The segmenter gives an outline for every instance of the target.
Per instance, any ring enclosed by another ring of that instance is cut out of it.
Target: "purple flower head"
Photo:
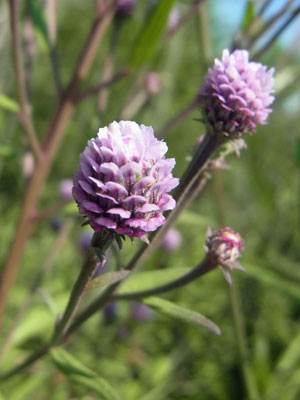
[[[120,235],[127,235],[132,238],[136,237],[143,238],[147,232],[154,231],[166,222],[162,212],[175,208],[175,200],[167,193],[178,185],[179,180],[172,177],[172,170],[175,164],[175,159],[168,159],[164,156],[167,150],[167,144],[155,138],[152,128],[129,121],[112,122],[109,126],[100,129],[97,137],[89,140],[86,148],[80,156],[79,171],[76,172],[74,177],[73,196],[79,207],[80,213],[87,217],[91,226],[95,231],[100,232],[105,228]]]
[[[231,280],[230,273],[233,269],[239,269],[244,271],[244,269],[237,260],[240,256],[240,253],[244,248],[243,238],[230,227],[225,227],[213,233],[208,229],[205,248],[207,254],[212,260],[214,262],[218,264],[222,267],[222,271],[227,281],[231,284]]]
[[[133,303],[131,312],[132,316],[132,318],[136,320],[136,321],[145,322],[152,318],[152,311],[150,308],[143,304],[138,302],[134,302],[136,303]]]
[[[249,61],[249,53],[245,50],[235,50],[231,55],[228,50],[224,50],[222,56],[222,60],[216,59],[213,68],[209,69],[208,75],[204,84],[200,89],[199,98],[203,111],[204,120],[208,125],[213,133],[218,133],[234,139],[241,137],[245,133],[256,132],[256,123],[265,124],[269,114],[272,110],[268,107],[274,102],[273,89],[274,77],[273,79],[274,68],[267,70],[267,67],[259,63]]]
[[[73,201],[72,189],[73,187],[73,181],[70,179],[65,179],[60,182],[59,191],[61,200],[66,203]]]
[[[180,246],[182,239],[181,235],[179,231],[173,228],[170,228],[166,234],[162,241],[162,247],[166,252],[170,253],[175,251]]]
[[[116,12],[118,16],[130,17],[134,12],[136,7],[136,0],[117,0],[116,4],[117,8],[117,10]]]
[[[145,86],[146,90],[150,95],[154,95],[159,93],[161,89],[161,81],[160,76],[158,73],[154,72],[151,72],[146,76],[145,81]]]

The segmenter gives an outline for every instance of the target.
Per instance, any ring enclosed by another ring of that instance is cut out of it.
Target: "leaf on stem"
[[[138,69],[145,63],[150,60],[154,53],[161,37],[163,33],[167,22],[168,16],[174,4],[174,0],[168,0],[166,1],[160,1],[157,5],[140,32],[138,33],[137,38],[133,46],[132,53],[130,60],[130,66],[134,69]]]
[[[249,0],[247,3],[244,16],[242,20],[242,31],[245,32],[246,32],[249,27],[254,19],[255,17],[255,9],[253,0]]]
[[[100,287],[102,288],[103,287],[122,280],[131,272],[127,270],[120,270],[122,271],[113,272],[109,272],[99,276],[88,283],[87,290],[95,289]]]
[[[136,274],[131,275],[122,285],[119,291],[120,294],[122,294],[147,290],[166,284],[185,275],[189,270],[188,268],[184,268],[170,268],[162,270],[140,272]]]
[[[16,112],[20,111],[20,108],[17,102],[11,99],[2,93],[0,93],[0,107],[1,107],[7,110],[11,111]]]
[[[184,308],[173,303],[167,300],[157,297],[150,297],[142,300],[142,302],[148,306],[161,313],[170,317],[177,319],[196,325],[204,327],[210,330],[219,335],[221,334],[220,328],[213,322],[204,316],[194,311]]]
[[[88,368],[73,356],[71,354],[60,348],[55,348],[50,351],[50,355],[52,360],[59,370],[65,374],[73,381],[80,384],[93,391],[100,395],[102,399],[109,400],[119,400],[120,398],[114,388],[104,379]]]
[[[49,50],[49,44],[48,31],[46,22],[42,6],[42,3],[35,0],[29,0],[29,9],[35,30],[37,40],[40,46],[43,51],[48,52]]]

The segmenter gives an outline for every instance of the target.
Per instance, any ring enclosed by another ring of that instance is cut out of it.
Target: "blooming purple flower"
[[[174,228],[170,228],[166,234],[162,241],[162,247],[165,251],[169,253],[173,252],[180,246],[182,239],[182,237],[179,231]]]
[[[80,213],[87,217],[91,226],[95,231],[100,232],[105,228],[121,235],[128,235],[132,238],[136,237],[143,238],[147,232],[154,231],[166,222],[162,212],[175,208],[175,200],[167,193],[178,185],[179,180],[172,177],[172,170],[175,164],[175,159],[168,159],[164,156],[167,150],[167,144],[155,138],[152,128],[129,121],[112,122],[109,126],[100,129],[97,137],[89,140],[86,148],[80,156],[79,170],[75,174],[74,179],[73,196],[79,207]]]
[[[60,196],[63,202],[67,203],[72,201],[73,199],[72,191],[73,185],[73,181],[70,179],[65,179],[61,181],[60,184],[59,188]]]
[[[267,71],[267,67],[257,62],[250,62],[248,51],[244,50],[235,50],[231,55],[228,50],[224,50],[222,56],[222,60],[216,59],[213,68],[210,69],[204,85],[201,87],[199,99],[203,110],[204,121],[209,125],[213,133],[220,133],[233,139],[237,138],[246,133],[256,132],[256,123],[265,124],[269,114],[272,110],[268,106],[273,103],[274,99],[273,93],[274,73],[274,67]]]
[[[214,262],[218,264],[222,267],[222,271],[227,281],[231,284],[231,279],[230,272],[234,269],[239,269],[244,271],[244,269],[237,260],[240,256],[240,252],[244,249],[243,238],[230,227],[225,227],[213,233],[211,232],[210,228],[208,229],[205,248],[208,256]]]

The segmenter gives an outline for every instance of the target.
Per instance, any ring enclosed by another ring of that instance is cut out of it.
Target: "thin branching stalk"
[[[248,349],[244,324],[244,322],[239,299],[238,292],[235,282],[234,281],[229,289],[229,293],[233,319],[233,324],[237,342],[237,346],[240,362],[242,375],[249,400],[259,400],[260,398],[256,382],[251,369],[248,354]],[[215,172],[215,187],[218,210],[218,218],[221,226],[226,226],[225,215],[225,211],[224,194],[222,177],[220,169]]]
[[[24,128],[28,141],[30,147],[37,163],[41,159],[42,153],[40,145],[35,133],[33,125],[31,118],[31,107],[29,103],[26,91],[25,77],[22,56],[20,35],[19,24],[19,0],[9,0],[12,41],[13,55],[16,73],[16,78],[17,84],[20,103],[20,107],[19,118]]]
[[[113,301],[122,300],[139,300],[139,299],[160,294],[165,293],[184,286],[190,283],[209,272],[217,267],[217,265],[210,257],[206,256],[203,261],[190,271],[181,277],[164,285],[159,286],[154,288],[142,291],[122,294],[117,294],[112,296]]]
[[[70,83],[57,107],[44,138],[43,143],[44,156],[42,160],[38,162],[33,175],[25,193],[23,201],[16,233],[13,241],[5,264],[0,282],[0,331],[2,324],[3,316],[9,292],[16,279],[18,268],[28,239],[32,233],[35,223],[34,216],[36,212],[40,195],[49,172],[54,158],[58,149],[64,133],[75,111],[75,99],[80,82],[86,77],[94,59],[102,39],[110,23],[115,11],[115,6],[109,5],[101,16],[97,16],[94,21],[76,66]]]
[[[111,77],[109,79],[105,80],[98,85],[90,88],[83,91],[80,91],[75,97],[76,102],[78,102],[83,100],[94,95],[96,95],[103,90],[104,90],[128,76],[130,72],[129,71],[128,69],[124,69]]]
[[[294,0],[290,0],[284,5],[280,11],[268,20],[265,24],[250,40],[248,46],[248,50],[250,51],[260,38],[268,31],[269,31],[280,18],[283,17],[290,8]]]
[[[265,45],[254,54],[253,55],[253,60],[258,60],[273,44],[277,39],[287,28],[298,16],[300,13],[300,7],[298,7],[292,12],[290,14],[286,21],[280,26],[274,34]]]
[[[73,219],[68,219],[65,223],[61,229],[49,252],[49,254],[41,268],[32,285],[29,291],[30,293],[28,298],[18,311],[14,319],[13,324],[10,329],[6,336],[6,338],[0,351],[0,357],[1,359],[9,347],[14,335],[15,331],[17,327],[29,308],[32,303],[35,294],[40,286],[45,274],[47,274],[53,266],[55,262],[57,256],[59,252],[64,245],[68,237],[71,228],[73,224]]]
[[[199,104],[198,97],[198,96],[194,99],[184,108],[175,115],[171,120],[167,122],[163,128],[157,133],[157,138],[162,138],[166,136],[170,131],[171,130],[186,118],[190,113],[196,109]]]
[[[184,25],[187,21],[195,15],[203,5],[204,4],[206,0],[195,0],[191,5],[187,12],[180,18],[177,24],[168,31],[166,35],[165,40],[166,41],[170,40]]]

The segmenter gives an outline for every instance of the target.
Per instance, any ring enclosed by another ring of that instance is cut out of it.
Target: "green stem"
[[[137,300],[141,298],[152,296],[164,293],[186,285],[191,282],[204,275],[218,266],[210,257],[206,256],[203,261],[190,271],[181,277],[175,280],[163,285],[150,289],[131,293],[117,294],[113,296],[113,300]]]
[[[233,282],[229,291],[230,295],[231,305],[232,310],[234,327],[237,343],[238,352],[240,360],[241,370],[246,390],[249,400],[258,400],[260,398],[255,380],[251,368],[248,357],[248,351],[244,323],[238,296],[238,292],[234,282]],[[225,209],[223,185],[222,177],[219,169],[215,174],[215,186],[216,196],[219,214],[218,218],[221,225],[225,226]]]
[[[244,328],[244,324],[243,317],[241,311],[238,297],[238,293],[234,281],[230,289],[230,296],[233,315],[234,326],[237,340],[237,344],[239,352],[240,361],[241,363],[244,381],[249,400],[259,400],[260,398],[255,380],[249,363],[247,346]]]
[[[99,260],[96,256],[95,248],[99,248],[104,256],[104,251],[109,247],[112,241],[110,232],[102,232],[100,233],[95,233],[84,264],[73,288],[67,305],[64,313],[61,319],[58,323],[56,327],[51,341],[51,345],[55,345],[59,343],[62,338],[69,327],[73,319],[81,301],[84,294],[85,290],[95,271],[97,267],[97,262]],[[99,261],[104,263],[104,258]]]

